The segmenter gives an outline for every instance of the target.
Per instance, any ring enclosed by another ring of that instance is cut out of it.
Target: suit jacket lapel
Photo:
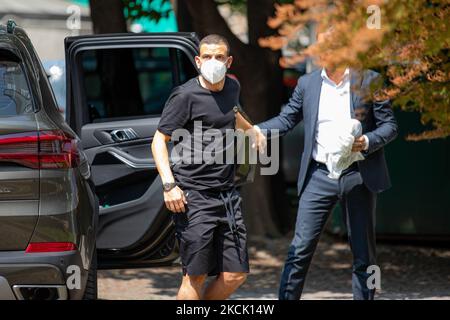
[[[350,104],[351,118],[355,118],[355,108],[357,105],[359,98],[359,93],[358,93],[361,88],[361,76],[359,72],[354,69],[350,69]]]
[[[319,107],[321,90],[322,86],[322,80],[321,73],[320,71],[315,74],[315,75],[312,80],[312,82],[310,86],[312,94],[311,96],[311,100],[312,106],[311,104],[310,120],[312,124],[312,133],[314,136],[318,115],[318,111]]]

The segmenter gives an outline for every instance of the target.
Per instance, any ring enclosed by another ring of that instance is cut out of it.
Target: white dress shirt
[[[312,154],[313,159],[324,164],[326,161],[326,154],[334,151],[335,147],[335,134],[337,131],[336,126],[344,120],[348,120],[351,119],[351,109],[350,78],[350,72],[348,68],[344,71],[344,77],[340,83],[336,85],[328,76],[324,68],[321,73],[322,79],[322,83],[315,135],[315,143]],[[366,142],[365,151],[368,147],[368,138],[364,135]]]

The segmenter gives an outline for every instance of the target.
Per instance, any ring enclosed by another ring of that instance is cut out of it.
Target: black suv
[[[150,146],[165,102],[173,88],[198,74],[193,60],[198,51],[198,39],[193,33],[115,34],[110,35],[70,37],[65,40],[67,98],[65,120],[58,110],[47,76],[25,32],[11,21],[5,26],[0,26],[0,299],[95,299],[97,294],[96,274],[98,261],[98,268],[127,268],[171,265],[178,257],[172,220],[164,205],[161,182],[152,157]],[[239,168],[241,182],[251,175],[253,166],[244,165]]]

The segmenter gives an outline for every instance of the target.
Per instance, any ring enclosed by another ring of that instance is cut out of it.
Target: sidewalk
[[[377,299],[450,299],[450,249],[435,249],[427,247],[417,247],[401,245],[379,244],[377,248],[378,252],[378,262],[381,268],[381,283],[382,289],[377,295]],[[346,243],[324,234],[321,240],[310,268],[304,292],[303,299],[351,299],[351,253]],[[171,299],[175,298],[180,279],[180,267],[138,269],[134,270],[99,270],[99,299]],[[249,247],[251,258],[251,272],[246,283],[233,295],[231,299],[276,299],[278,286],[281,270],[290,239],[285,238],[274,240],[254,240]]]

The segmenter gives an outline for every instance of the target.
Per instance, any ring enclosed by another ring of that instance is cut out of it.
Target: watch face
[[[175,187],[175,183],[164,183],[163,186],[164,191],[169,191]]]

